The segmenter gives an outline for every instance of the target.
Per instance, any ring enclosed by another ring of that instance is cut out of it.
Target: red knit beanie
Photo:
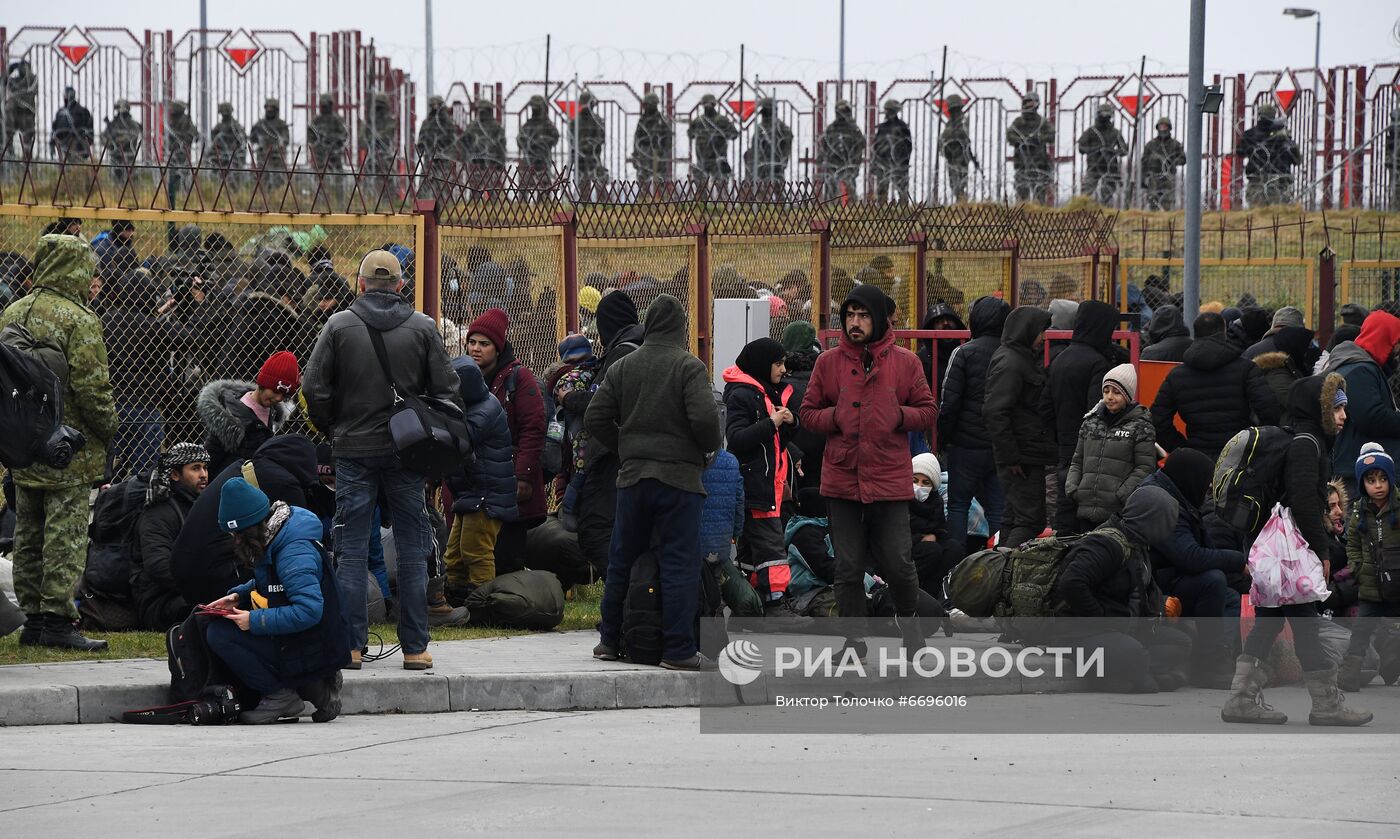
[[[499,350],[503,349],[506,343],[506,337],[510,323],[508,315],[505,311],[499,308],[492,308],[487,310],[471,322],[465,334],[469,337],[473,334],[480,334],[486,337]]]
[[[257,374],[256,383],[261,388],[280,391],[284,396],[289,396],[296,392],[300,385],[300,369],[295,355],[289,351],[279,351],[266,360]]]

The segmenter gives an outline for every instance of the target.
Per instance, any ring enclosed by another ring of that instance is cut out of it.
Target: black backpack
[[[0,387],[9,397],[0,401],[0,462],[13,469],[24,468],[43,460],[49,439],[60,426],[62,417],[62,388],[56,376],[34,356],[7,343],[0,342]]]
[[[218,658],[209,650],[205,634],[210,620],[225,620],[220,617],[200,616],[197,608],[179,624],[171,626],[166,633],[167,660],[171,675],[169,695],[171,703],[179,703],[199,698],[209,686],[232,684],[231,676]]]
[[[655,551],[648,550],[639,556],[633,565],[624,604],[621,649],[629,661],[640,664],[659,665],[663,657],[664,641],[659,565]],[[696,636],[699,651],[713,658],[728,644],[727,634],[721,627],[722,621],[701,622],[705,618],[716,618],[722,615],[723,603],[721,591],[713,576],[702,570],[700,577],[699,602],[696,615]]]
[[[100,493],[95,501],[92,522],[89,528],[90,540],[83,580],[88,587],[101,594],[123,597],[131,595],[132,555],[136,526],[146,506],[150,488],[149,476],[136,476],[115,484]]]
[[[1225,445],[1217,461],[1211,486],[1216,513],[1224,522],[1237,530],[1251,535],[1258,534],[1271,515],[1274,505],[1282,499],[1282,487],[1288,449],[1295,435],[1287,429],[1274,426],[1250,427],[1237,433]],[[1301,435],[1309,437],[1323,452],[1321,443],[1310,435]]]

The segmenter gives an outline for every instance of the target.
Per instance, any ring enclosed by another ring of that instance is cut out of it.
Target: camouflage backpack
[[[1016,619],[1061,617],[1068,614],[1067,604],[1054,592],[1064,568],[1064,559],[1072,548],[1087,536],[1096,534],[1110,538],[1122,549],[1125,559],[1133,549],[1125,535],[1117,528],[1101,527],[1090,533],[1071,537],[1047,537],[1034,540],[1011,552],[1011,577],[1008,598],[1010,615]]]

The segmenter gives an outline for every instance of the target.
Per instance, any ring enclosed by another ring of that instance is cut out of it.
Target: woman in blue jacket
[[[313,512],[281,502],[270,503],[266,495],[239,476],[226,482],[219,498],[219,526],[232,535],[239,565],[252,571],[253,579],[231,589],[229,594],[205,608],[227,612],[207,627],[208,646],[244,685],[262,695],[258,706],[241,714],[242,723],[263,724],[302,714],[305,698],[315,705],[312,721],[328,722],[340,712],[340,668],[349,662],[350,641],[340,608],[336,584],[320,546],[323,525]]]

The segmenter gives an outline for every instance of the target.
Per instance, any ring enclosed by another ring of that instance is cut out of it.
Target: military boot
[[[1345,698],[1338,688],[1337,670],[1334,666],[1324,670],[1304,672],[1304,680],[1312,699],[1312,708],[1308,718],[1311,726],[1339,726],[1352,727],[1365,725],[1373,720],[1373,713],[1361,708],[1349,708],[1345,703]]]
[[[61,615],[45,614],[37,645],[41,646],[63,648],[86,652],[98,652],[107,650],[108,644],[107,640],[90,639],[81,634],[76,623],[71,622]]]
[[[1345,655],[1337,674],[1337,685],[1340,690],[1354,692],[1361,690],[1363,686],[1362,665],[1363,657],[1354,655]]]
[[[25,614],[25,620],[18,642],[21,646],[35,646],[39,645],[41,634],[46,622],[46,616],[39,614]]]
[[[1230,723],[1263,724],[1281,725],[1287,722],[1287,715],[1275,710],[1264,702],[1262,688],[1267,679],[1267,674],[1260,659],[1247,655],[1237,657],[1235,673],[1231,685],[1231,693],[1221,711],[1222,721]]]

